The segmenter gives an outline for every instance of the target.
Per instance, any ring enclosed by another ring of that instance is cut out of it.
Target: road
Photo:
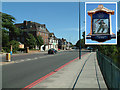
[[[23,60],[31,58],[38,57],[45,55],[47,55],[47,52],[39,52],[41,53],[37,53],[25,54],[27,53],[18,55],[12,55],[12,61]],[[6,60],[6,56],[2,56],[2,61],[5,61]]]
[[[42,58],[39,58],[35,60],[26,61],[18,63],[11,64],[5,65],[2,66],[2,87],[5,88],[23,88],[28,85],[42,77],[58,68],[59,67],[72,60],[78,57],[79,55],[78,50],[73,50],[71,51],[66,51],[59,53],[55,55],[43,55],[46,57]],[[32,58],[36,57],[36,55],[32,55]],[[86,53],[88,52],[82,52],[82,55]],[[26,57],[22,56],[21,58],[24,58],[25,60]],[[41,55],[40,57],[42,57]],[[20,57],[18,58],[20,59]]]

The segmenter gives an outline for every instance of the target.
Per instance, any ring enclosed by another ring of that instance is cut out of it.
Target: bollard
[[[26,53],[29,53],[29,47],[26,48]]]
[[[6,55],[6,59],[9,63],[11,61],[11,57],[10,53],[7,53]]]

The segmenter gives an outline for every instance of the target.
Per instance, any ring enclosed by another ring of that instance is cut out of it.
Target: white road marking
[[[16,63],[20,63],[25,61],[36,60],[42,58],[51,57],[52,56],[56,56],[54,55],[48,55],[44,56],[40,57],[42,56],[38,57],[37,57],[30,59],[23,59],[25,60],[22,59],[18,61],[19,60],[12,62],[3,64],[2,62],[2,66],[3,65]],[[57,54],[55,55],[61,55],[61,53]],[[0,65],[1,65],[1,64],[0,63]]]

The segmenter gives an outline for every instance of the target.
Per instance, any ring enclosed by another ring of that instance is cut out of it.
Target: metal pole
[[[11,49],[10,53],[11,57],[11,62],[12,60],[12,46],[11,44]]]
[[[79,53],[79,59],[81,59],[81,37],[80,24],[80,0],[79,3],[79,38],[80,42]]]

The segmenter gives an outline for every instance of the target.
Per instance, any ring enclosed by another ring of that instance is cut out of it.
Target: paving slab
[[[76,88],[100,88],[103,89],[101,88],[107,89],[107,88],[102,75],[99,67],[97,61],[96,57],[96,53],[92,53],[91,57],[88,59],[86,63],[80,76],[79,77],[79,78],[75,87]]]
[[[84,62],[90,54],[86,54],[88,55],[84,55],[86,56],[81,58],[83,59],[81,60],[78,59],[71,63],[66,66],[49,77],[32,88],[72,88],[74,83],[75,83],[76,77],[81,69]]]
[[[74,89],[83,88],[95,88],[97,89],[102,88],[107,89],[106,85],[103,78],[97,62],[96,57],[96,53],[94,52],[87,54],[83,56],[81,60],[78,59],[65,66],[65,67],[60,70],[56,72],[52,75],[47,78],[41,82],[31,88],[72,88],[74,87]],[[78,81],[77,79],[78,77]],[[76,81],[76,85],[75,83]],[[75,87],[73,86],[75,85]]]

